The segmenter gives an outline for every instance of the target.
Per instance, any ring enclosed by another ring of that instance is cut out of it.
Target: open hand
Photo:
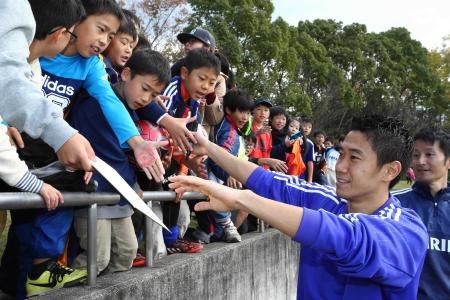
[[[168,141],[155,142],[147,141],[142,141],[133,149],[136,160],[138,164],[144,171],[149,179],[153,179],[157,182],[163,181],[165,172],[163,165],[161,161],[158,152],[155,150],[160,147],[168,145]]]

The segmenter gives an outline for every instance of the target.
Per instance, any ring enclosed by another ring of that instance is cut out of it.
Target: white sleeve
[[[0,178],[6,182],[7,184],[18,188],[24,191],[36,193],[40,191],[43,185],[43,182],[30,173],[24,161],[21,161],[15,148],[10,144],[9,137],[7,134],[7,126],[2,123],[2,119],[0,115],[0,167]]]

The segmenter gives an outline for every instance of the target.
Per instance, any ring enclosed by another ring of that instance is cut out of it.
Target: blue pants
[[[67,238],[73,219],[73,212],[72,208],[59,208],[51,212],[43,210],[28,222],[24,223],[22,222],[16,223],[14,216],[15,212],[11,210],[12,220],[9,235],[14,235],[8,238],[7,249],[15,245],[9,245],[11,239],[11,243],[16,243],[19,252],[7,251],[3,254],[8,256],[3,258],[1,272],[7,274],[2,274],[1,277],[7,276],[14,273],[10,268],[14,266],[8,262],[17,261],[19,265],[14,267],[19,269],[18,279],[16,277],[17,287],[16,299],[24,299],[26,296],[25,286],[27,275],[32,269],[32,260],[38,258],[58,258],[64,251]],[[15,280],[10,278],[11,282]]]

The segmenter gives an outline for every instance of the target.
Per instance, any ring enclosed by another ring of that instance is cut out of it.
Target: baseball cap
[[[260,105],[262,105],[266,106],[270,108],[274,106],[273,105],[270,100],[266,99],[256,99],[254,103],[254,107],[256,107]]]
[[[200,28],[196,28],[191,31],[192,32],[186,33],[181,33],[177,35],[177,39],[183,44],[185,44],[189,39],[194,38],[198,39],[199,40],[210,47],[211,48],[216,48],[215,38],[214,38],[210,32],[204,29]]]

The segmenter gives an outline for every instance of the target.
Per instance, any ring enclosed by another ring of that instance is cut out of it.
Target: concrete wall
[[[202,252],[195,254],[179,254],[165,257],[155,263],[153,269],[137,268],[127,272],[107,275],[98,278],[97,284],[91,287],[85,286],[61,289],[45,297],[33,299],[56,299],[60,300],[77,299],[224,299],[295,299],[299,254],[299,246],[288,238],[275,230],[268,230],[264,233],[253,233],[244,235],[241,243],[232,244],[218,243],[208,244]]]

